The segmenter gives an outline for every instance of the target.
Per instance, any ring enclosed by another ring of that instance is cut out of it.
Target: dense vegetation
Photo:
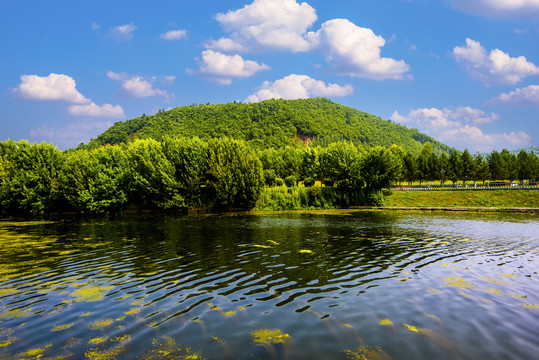
[[[254,149],[273,148],[282,148],[298,142],[313,142],[317,145],[325,146],[335,141],[348,141],[356,145],[363,144],[388,147],[398,143],[405,151],[418,152],[426,142],[431,142],[436,153],[449,152],[449,147],[414,129],[410,129],[361,111],[335,103],[323,98],[292,100],[270,100],[252,104],[236,103],[213,105],[195,105],[179,107],[150,116],[143,116],[123,122],[118,122],[84,147],[94,148],[107,144],[116,145],[138,139],[152,138],[159,141],[166,137],[198,137],[204,140],[219,137],[227,137],[246,141]]]
[[[443,179],[454,181],[497,179],[520,180],[539,177],[539,160],[535,154],[522,151],[516,156],[505,150],[500,153],[494,151],[485,158],[480,155],[471,156],[468,151],[437,155],[430,143],[425,144],[417,155],[394,144],[390,148],[357,146],[349,142],[334,142],[325,147],[315,146],[291,146],[256,150],[245,141],[228,138],[213,138],[206,141],[199,138],[167,138],[158,141],[153,139],[140,139],[123,144],[96,148],[61,151],[49,144],[31,144],[26,141],[12,141],[0,142],[0,216],[45,216],[50,214],[70,212],[83,215],[121,214],[126,210],[155,209],[185,212],[193,208],[220,210],[237,209],[271,209],[344,207],[354,205],[381,205],[383,201],[382,189],[403,181],[430,181]],[[304,184],[299,190],[298,183]]]

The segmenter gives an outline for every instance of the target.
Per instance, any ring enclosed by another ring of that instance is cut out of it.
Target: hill
[[[407,151],[418,152],[426,142],[432,143],[435,152],[449,152],[451,148],[414,129],[410,129],[353,108],[341,105],[324,98],[294,100],[269,100],[257,103],[233,103],[213,105],[194,105],[178,107],[167,111],[161,111],[151,116],[143,116],[122,122],[118,122],[89,143],[87,147],[94,148],[102,145],[124,143],[136,138],[148,138],[161,139],[165,136],[182,136],[206,139],[224,136],[248,141],[254,148],[282,147],[293,144],[295,140],[310,140],[324,146],[332,142],[343,140],[359,144],[390,146],[394,144],[400,145]]]

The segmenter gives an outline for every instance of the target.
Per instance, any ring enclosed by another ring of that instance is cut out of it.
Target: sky
[[[323,97],[418,130],[462,151],[483,152],[539,145],[539,0],[307,0],[204,0],[100,1],[21,0],[1,2],[0,9],[1,56],[0,65],[0,141],[11,139],[53,143],[61,149],[71,148],[98,135],[116,122],[180,106],[210,103],[255,102],[273,98],[289,99]]]

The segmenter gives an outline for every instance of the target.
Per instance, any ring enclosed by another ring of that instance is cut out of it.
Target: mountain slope
[[[248,141],[253,146],[258,148],[281,147],[292,144],[295,139],[311,139],[322,145],[341,140],[351,141],[358,144],[390,146],[395,143],[408,151],[419,151],[425,142],[432,142],[435,152],[450,152],[449,147],[414,129],[410,129],[353,108],[341,105],[324,98],[293,100],[269,100],[252,104],[236,103],[213,105],[195,105],[179,107],[150,116],[143,116],[123,122],[118,122],[89,143],[89,147],[127,142],[135,138],[149,138],[160,139],[166,136],[197,136],[203,139],[225,136]]]

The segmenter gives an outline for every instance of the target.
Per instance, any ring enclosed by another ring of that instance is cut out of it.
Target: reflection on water
[[[0,223],[0,359],[254,359],[491,359],[534,359],[539,351],[539,305],[538,266],[539,222],[534,215],[487,213],[439,213],[359,211],[233,215],[169,218],[147,218],[125,221],[34,223]]]

